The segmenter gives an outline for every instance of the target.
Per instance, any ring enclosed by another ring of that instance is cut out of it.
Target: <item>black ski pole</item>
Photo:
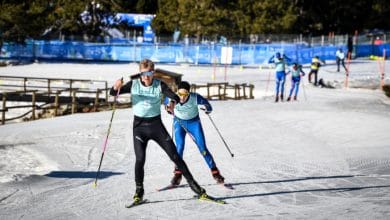
[[[116,105],[117,96],[118,97],[120,92],[120,88],[119,88],[115,97],[114,96],[114,101],[112,113],[108,129],[106,137],[103,145],[103,149],[100,160],[98,169],[97,171],[95,180],[93,186],[96,187],[97,187],[97,182],[101,167],[102,163],[106,148],[108,142],[108,138],[110,133],[112,123],[116,108],[115,109]],[[120,79],[123,80],[123,79],[124,78]]]
[[[216,125],[209,114],[206,113],[206,114],[212,123],[214,127],[218,133],[223,142],[225,146],[229,152],[232,158],[233,156],[234,158],[234,155],[229,148],[226,142],[220,132]],[[205,112],[205,109],[201,109],[204,110]]]

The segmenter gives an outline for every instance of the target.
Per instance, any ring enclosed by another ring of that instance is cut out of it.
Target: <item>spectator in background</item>
[[[325,64],[325,62],[321,60],[320,60],[318,56],[314,56],[316,57],[312,58],[311,69],[309,73],[308,78],[309,83],[311,83],[311,78],[314,73],[314,85],[317,86],[318,84],[318,72],[321,65],[322,64],[320,63]]]
[[[345,70],[346,72],[347,70],[347,69],[345,65],[345,55],[342,49],[340,47],[336,52],[336,60],[337,68],[337,72],[340,72],[340,62]]]
[[[377,37],[376,38],[374,42],[374,45],[379,45],[383,44],[383,42],[380,38],[379,36]]]

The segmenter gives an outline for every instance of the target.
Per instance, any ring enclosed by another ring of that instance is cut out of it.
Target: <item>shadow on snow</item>
[[[83,179],[81,178],[91,179],[95,178],[97,173],[94,171],[53,171],[45,175],[46,177],[59,178],[78,178]],[[98,178],[101,179],[107,178],[111,176],[125,174],[122,172],[118,172],[104,171],[100,171],[99,174]]]

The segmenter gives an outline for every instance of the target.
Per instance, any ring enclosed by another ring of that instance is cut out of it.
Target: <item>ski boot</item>
[[[217,182],[219,184],[224,184],[224,178],[220,173],[218,169],[219,168],[214,167],[216,168],[212,168],[211,171],[213,177]]]
[[[275,102],[278,102],[279,98],[277,95],[275,98]]]
[[[287,99],[287,101],[290,101],[291,100],[291,96],[290,95]]]
[[[284,97],[283,95],[284,94],[280,95],[280,100],[283,101]]]
[[[206,193],[206,190],[204,188],[200,187],[198,183],[194,180],[190,181],[187,181],[190,187],[199,197],[204,194],[208,195]]]
[[[297,100],[297,96],[294,96],[294,100],[296,101]]]
[[[133,203],[136,204],[137,204],[143,201],[144,190],[143,185],[138,185],[137,183],[136,187],[136,191],[133,197]]]
[[[175,168],[174,173],[174,175],[172,179],[171,178],[171,183],[173,186],[177,186],[181,184],[180,183],[182,178],[182,172],[177,168]]]

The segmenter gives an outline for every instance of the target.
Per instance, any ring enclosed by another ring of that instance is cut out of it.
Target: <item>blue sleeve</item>
[[[300,71],[303,75],[301,76],[305,76],[305,72],[301,69]]]
[[[274,63],[274,55],[269,59],[268,63]]]
[[[198,94],[196,94],[197,98],[197,104],[200,105],[204,105],[206,107],[206,111],[209,112],[213,111],[212,110],[212,107],[207,99],[202,96]]]
[[[292,60],[292,59],[288,57],[285,55],[284,54],[284,58],[289,62],[293,61]]]
[[[291,65],[292,61],[293,60],[285,55],[284,56],[285,61],[286,60],[288,65]]]
[[[168,105],[168,104],[170,100],[166,95],[163,102],[164,105]]]

